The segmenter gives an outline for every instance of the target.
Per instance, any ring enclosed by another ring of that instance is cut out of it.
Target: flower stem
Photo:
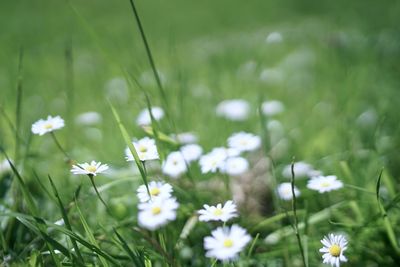
[[[71,161],[71,159],[65,150],[61,145],[55,135],[54,132],[50,132],[51,135],[56,145],[59,149],[64,155],[68,160],[70,163]]]
[[[107,211],[110,215],[112,215],[110,210],[108,206],[102,198],[95,184],[93,175],[89,175],[91,174],[87,175],[89,176],[90,180],[95,191],[99,199],[105,207]]]

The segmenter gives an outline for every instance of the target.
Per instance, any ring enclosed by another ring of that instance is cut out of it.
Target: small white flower
[[[310,173],[311,173],[314,171],[313,166],[305,162],[299,161],[301,162],[295,162],[294,165],[293,169],[294,169],[295,178],[301,178],[308,177]],[[283,170],[282,173],[283,176],[288,179],[292,177],[291,169],[291,165],[286,165]]]
[[[182,146],[180,149],[181,152],[186,162],[188,162],[188,163],[199,159],[202,154],[203,150],[202,147],[196,144],[187,144],[189,145]]]
[[[59,116],[53,117],[48,115],[47,119],[41,119],[34,123],[31,128],[33,134],[37,134],[41,136],[45,134],[64,127],[64,120]]]
[[[109,169],[108,165],[106,164],[101,164],[101,162],[91,161],[91,163],[85,163],[81,164],[73,165],[71,171],[73,174],[77,174],[77,175],[81,174],[86,175],[91,175],[95,176]]]
[[[171,185],[167,183],[161,182],[151,181],[148,185],[148,190],[149,188],[150,196],[145,185],[141,185],[137,190],[137,195],[141,203],[142,202],[148,202],[149,200],[153,200],[157,198],[166,199],[170,198],[173,190]]]
[[[231,176],[236,176],[241,175],[246,172],[249,168],[249,164],[247,160],[245,158],[241,157],[234,157],[230,158],[227,158],[221,170],[222,173],[225,173]]]
[[[145,137],[137,141],[134,141],[133,144],[135,148],[139,158],[142,161],[159,159],[159,156],[156,145],[155,140],[147,137]],[[134,161],[134,158],[129,148],[125,148],[126,160],[128,161]]]
[[[259,136],[244,132],[238,132],[240,133],[235,133],[228,138],[228,146],[232,148],[236,149],[242,152],[245,151],[253,151],[257,149],[261,146],[261,139]]]
[[[140,226],[149,230],[155,230],[165,225],[170,221],[176,220],[176,211],[179,205],[175,198],[161,199],[163,198],[155,198],[154,200],[144,203],[139,203],[138,207],[139,209],[138,218],[138,222]]]
[[[226,261],[233,260],[237,258],[239,253],[244,249],[246,245],[250,242],[251,238],[245,229],[237,225],[232,225],[231,228],[225,227],[220,227],[211,232],[211,236],[205,237],[204,242],[204,246],[207,251],[206,253],[206,257],[215,258],[219,260]]]
[[[217,172],[219,170],[223,170],[224,168],[225,162],[227,158],[232,157],[238,156],[240,154],[239,150],[233,148],[217,147],[210,152],[200,157],[199,163],[201,168],[201,172],[204,173],[212,172],[213,173]]]
[[[279,43],[283,41],[283,39],[282,35],[278,32],[272,32],[267,36],[266,41],[266,43]]]
[[[206,204],[203,207],[205,208],[198,211],[200,221],[221,221],[226,222],[232,218],[237,217],[237,208],[236,204],[234,204],[232,200],[228,200],[223,207],[221,203],[216,206],[210,206]]]
[[[312,178],[308,181],[307,187],[310,189],[318,191],[319,193],[323,193],[339,189],[343,187],[343,185],[342,181],[338,180],[336,176],[332,175],[328,176],[319,176]]]
[[[284,106],[282,103],[282,102],[276,100],[273,100],[269,101],[263,102],[261,109],[262,109],[263,114],[267,116],[271,116],[276,115],[283,112],[284,110]]]
[[[173,178],[177,178],[181,175],[187,171],[187,164],[181,152],[179,151],[174,151],[176,152],[171,152],[167,157],[165,161],[162,166],[162,170],[163,174],[165,174]]]
[[[293,196],[292,193],[291,183],[282,183],[278,185],[277,190],[278,195],[282,200],[286,200],[287,201],[291,200]],[[296,186],[294,186],[294,192],[296,197],[300,196],[300,192]]]
[[[262,70],[260,74],[260,80],[263,82],[271,85],[280,84],[283,80],[284,75],[283,74],[281,70],[276,68],[266,68]]]
[[[148,109],[146,108],[147,109],[143,109],[139,114],[136,121],[138,125],[150,125],[151,123],[151,119],[150,114]],[[160,107],[151,107],[151,112],[155,120],[161,120],[164,116],[164,112],[162,108]]]
[[[347,262],[347,258],[343,255],[344,252],[347,248],[348,241],[346,239],[343,235],[339,235],[329,234],[330,235],[324,237],[321,241],[321,243],[325,246],[319,250],[321,253],[325,253],[322,255],[323,261],[323,263],[330,264],[331,266],[340,267],[340,262]]]
[[[180,133],[176,135],[172,135],[172,138],[179,142],[181,144],[192,144],[198,142],[198,137],[194,133],[188,132],[183,132],[185,133]]]
[[[221,102],[217,105],[216,112],[217,115],[224,118],[235,121],[242,121],[248,118],[250,109],[250,104],[249,106],[248,102],[242,99],[233,99],[231,100],[225,100]]]
[[[77,116],[75,120],[76,123],[82,125],[94,125],[99,123],[102,121],[102,117],[99,113],[95,112],[86,112]]]

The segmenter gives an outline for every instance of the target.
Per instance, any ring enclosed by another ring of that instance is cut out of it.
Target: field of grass
[[[331,233],[343,235],[348,241],[343,266],[397,266],[400,261],[400,193],[400,131],[398,109],[400,105],[400,29],[399,25],[400,3],[396,1],[264,1],[217,1],[151,0],[134,1],[161,81],[161,87],[157,83],[129,0],[100,1],[19,1],[5,0],[0,3],[0,91],[0,266],[311,266],[322,266],[321,239]],[[261,137],[263,143],[257,150],[241,154],[250,163],[247,172],[229,176],[222,171],[203,173],[198,160],[188,164],[187,171],[178,178],[169,177],[162,170],[168,155],[182,146],[172,136],[185,132],[195,133],[204,155],[216,147],[226,147],[228,138],[236,132],[249,132]],[[154,180],[170,183],[179,206],[176,218],[153,232],[138,224],[138,186]],[[235,224],[243,227],[252,239],[231,261],[221,261],[207,255],[203,240],[216,228]],[[306,162],[325,176],[336,175],[344,187],[321,194],[307,187],[311,177],[304,178],[297,172],[296,163]],[[124,151],[130,141],[147,137],[155,139],[160,159],[148,162],[126,161]],[[198,222],[198,212],[205,204],[214,205],[232,200],[238,205],[238,216],[226,222]],[[251,105],[246,120],[234,121],[216,115],[216,106],[226,99],[244,99]],[[42,136],[31,133],[32,124],[50,115],[63,117],[66,127]],[[71,166],[93,160],[108,164],[109,170],[94,177],[71,174]],[[162,107],[166,115],[158,121],[152,120],[151,126],[141,127],[136,122],[139,112],[151,106]],[[276,187],[283,182],[292,182],[302,193],[294,200],[281,200]],[[263,114],[261,104],[272,99],[284,104],[284,112],[271,116]],[[93,111],[97,120],[89,122],[78,116]],[[285,168],[294,172],[285,178]],[[63,219],[62,225],[54,223]]]

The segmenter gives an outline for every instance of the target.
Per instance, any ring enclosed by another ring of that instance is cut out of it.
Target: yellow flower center
[[[44,126],[45,129],[52,129],[53,127],[54,126],[50,123],[46,123]]]
[[[225,239],[223,243],[223,246],[227,248],[229,248],[233,246],[233,241],[230,239]]]
[[[223,210],[220,208],[216,208],[213,213],[214,215],[219,216],[223,214]]]
[[[157,196],[161,193],[160,192],[159,188],[155,187],[156,188],[152,188],[150,191],[150,194],[153,196]]]
[[[322,182],[321,185],[321,187],[329,187],[331,184],[328,182]]]
[[[335,244],[333,245],[329,248],[329,252],[332,256],[337,257],[340,255],[341,251],[341,249],[339,245]]]
[[[161,213],[161,208],[159,207],[153,207],[152,210],[151,209],[153,215],[157,215]]]
[[[85,171],[91,172],[95,172],[97,170],[96,166],[89,165],[89,166],[85,168],[87,170]]]
[[[147,152],[147,147],[142,145],[140,145],[138,150],[143,153]]]

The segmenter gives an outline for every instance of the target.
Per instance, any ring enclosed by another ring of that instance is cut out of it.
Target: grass
[[[5,26],[0,39],[0,79],[1,97],[0,132],[1,160],[9,156],[14,164],[12,171],[0,172],[0,255],[4,266],[115,266],[199,266],[224,265],[204,257],[203,239],[216,225],[198,222],[194,213],[204,205],[226,201],[226,190],[215,187],[215,183],[224,178],[217,175],[202,175],[197,165],[192,166],[189,173],[177,180],[164,177],[156,166],[145,171],[139,160],[135,163],[125,161],[123,151],[130,139],[149,135],[155,137],[162,156],[177,148],[166,135],[188,131],[197,132],[200,144],[207,153],[214,147],[226,145],[226,140],[233,132],[248,131],[262,136],[265,149],[250,156],[252,191],[246,196],[262,205],[262,209],[246,206],[240,207],[240,217],[234,220],[250,232],[253,239],[234,266],[321,266],[320,241],[329,232],[345,233],[349,238],[348,266],[395,266],[400,260],[397,225],[399,221],[400,128],[398,124],[400,53],[398,18],[400,6],[396,1],[374,2],[323,1],[317,4],[313,1],[254,1],[250,3],[235,1],[134,1],[143,29],[141,33],[128,1],[86,3],[77,1],[56,1],[40,0],[36,2],[5,1],[0,4],[0,23]],[[146,231],[138,227],[136,190],[139,185],[161,177],[172,184],[180,206],[177,219],[157,232]],[[337,175],[345,185],[342,189],[323,195],[308,190],[304,178],[293,181],[303,192],[293,206],[278,199],[274,192],[277,183],[291,182],[281,176],[283,168],[292,162],[292,158],[310,163],[325,174]],[[241,97],[251,103],[251,115],[245,122],[232,122],[215,116],[215,107],[221,100]],[[74,163],[96,160],[109,164],[113,169],[108,174],[95,177],[98,194],[87,176],[72,176],[66,154]],[[51,137],[31,135],[31,124],[49,114],[63,116],[67,126]],[[163,106],[168,116],[145,130],[135,124],[138,112],[150,106]],[[261,116],[257,109],[261,101],[276,98],[285,104],[285,112],[272,119]],[[102,117],[101,123],[86,126],[75,123],[76,116],[86,111],[97,111]],[[280,44],[267,44],[264,39],[273,31],[281,32],[284,39]],[[280,71],[275,79],[263,81],[259,77],[265,69]],[[274,130],[264,125],[278,119],[283,129]],[[256,163],[265,158],[273,161],[259,171]],[[65,226],[54,224],[63,217]],[[105,201],[110,211],[100,202],[98,195]],[[265,188],[263,195],[256,192],[259,187]],[[143,45],[142,33],[146,35],[147,45]],[[150,50],[154,63],[149,62]],[[232,179],[233,183],[240,183],[240,179]]]

